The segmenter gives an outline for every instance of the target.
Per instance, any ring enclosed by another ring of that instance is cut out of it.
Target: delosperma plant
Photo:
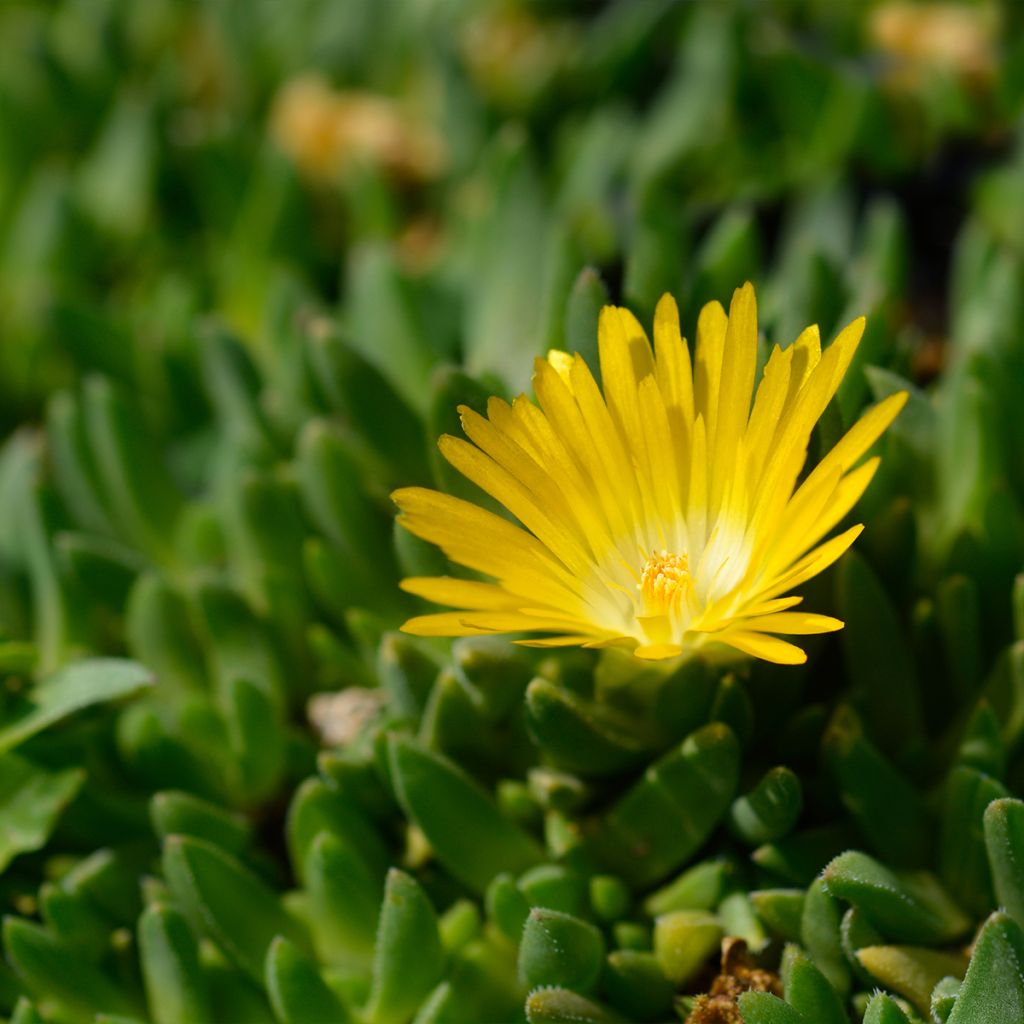
[[[0,12],[0,776],[0,1013],[15,1024],[504,1024],[575,1021],[669,1024],[1021,1024],[1024,1014],[1024,173],[1015,131],[1021,105],[1020,12],[983,3],[467,2],[212,5],[14,2]]]

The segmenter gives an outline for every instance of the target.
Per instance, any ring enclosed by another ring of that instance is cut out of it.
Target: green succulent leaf
[[[198,943],[184,916],[172,906],[157,904],[146,908],[139,921],[138,934],[140,959],[150,1013],[154,1024],[170,1024],[186,1020],[200,1024],[213,1021],[208,980],[200,963]]]
[[[500,813],[488,794],[445,758],[427,751],[406,737],[394,736],[389,740],[389,764],[397,795],[405,811],[423,832],[438,858],[452,874],[479,893],[483,893],[493,876],[504,871],[517,874],[542,860],[542,851],[532,839]]]
[[[724,931],[717,917],[706,912],[681,910],[659,916],[655,921],[654,940],[654,952],[665,976],[677,986],[681,986],[689,982],[718,948]]]
[[[729,864],[724,860],[711,860],[699,863],[687,869],[676,879],[650,894],[644,901],[644,910],[653,917],[676,910],[711,910],[719,904],[730,871]]]
[[[444,967],[445,955],[438,929],[438,920],[433,907],[420,885],[410,875],[393,868],[388,874],[378,928],[371,992],[366,1012],[368,1019],[375,1024],[398,1024],[405,1021],[441,979]]]
[[[172,893],[194,925],[213,940],[234,963],[257,982],[262,982],[267,951],[273,939],[280,935],[304,944],[301,930],[285,911],[276,895],[253,873],[228,854],[205,841],[185,836],[170,836],[163,843],[163,870]]]
[[[842,636],[844,654],[852,681],[861,693],[871,734],[881,748],[889,754],[908,751],[921,742],[923,734],[923,716],[920,686],[913,658],[905,637],[905,630],[884,588],[865,560],[854,552],[840,563],[838,578],[840,613],[846,623]]]
[[[822,1024],[845,1024],[847,1017],[841,998],[822,972],[807,958],[798,956],[791,966],[785,985],[785,1000],[806,1020]]]
[[[822,879],[816,879],[808,889],[804,900],[800,931],[800,939],[811,960],[825,976],[836,991],[844,995],[849,991],[851,981],[849,966],[842,947],[841,936],[842,910],[838,900],[829,893]]]
[[[302,874],[309,900],[309,918],[316,947],[322,958],[328,961],[354,959],[358,962],[368,962],[373,950],[384,884],[369,867],[354,845],[325,830],[316,835],[308,850]]]
[[[159,679],[162,689],[174,688],[184,692],[202,692],[206,687],[206,667],[203,651],[190,618],[190,611],[186,599],[157,573],[146,572],[139,575],[129,595],[125,612],[125,628],[130,652],[152,669]]]
[[[68,1013],[73,1021],[90,1022],[97,1013],[107,1012],[133,1015],[138,1008],[138,1001],[100,970],[63,946],[44,928],[20,918],[9,917],[4,920],[3,934],[5,950],[11,964],[30,990],[40,997],[55,1001]]]
[[[591,992],[596,985],[605,955],[605,944],[600,931],[588,922],[559,911],[537,907],[529,912],[519,945],[518,966],[520,977],[529,988],[544,986],[558,986],[583,994]]]
[[[921,867],[929,862],[933,840],[931,814],[920,792],[865,738],[858,717],[849,708],[840,708],[833,717],[823,742],[825,755],[835,777],[842,800],[864,836],[883,860],[898,867]]]
[[[871,977],[861,965],[858,955],[859,950],[865,947],[884,945],[884,939],[860,910],[854,907],[848,907],[843,915],[840,930],[840,937],[843,952],[857,979],[864,985],[871,985]]]
[[[59,943],[74,953],[93,963],[99,963],[111,942],[111,924],[83,893],[71,892],[54,882],[47,882],[40,886],[38,895],[40,914],[47,928]]]
[[[862,947],[856,954],[861,965],[881,984],[909,1000],[925,1016],[930,1010],[932,992],[939,981],[948,975],[962,976],[967,966],[964,958],[960,955],[922,948],[880,945]]]
[[[349,289],[353,300],[349,313],[349,337],[354,348],[381,373],[391,387],[417,412],[425,412],[426,395],[420,383],[428,378],[437,356],[425,334],[409,288],[400,275],[393,255],[385,244],[375,241],[355,247],[350,254],[347,271]]]
[[[73,768],[57,772],[46,772],[14,753],[0,754],[0,873],[6,868],[12,859],[22,853],[38,850],[45,845],[61,814],[79,791],[86,777],[83,769]]]
[[[161,840],[173,834],[188,835],[204,840],[234,855],[241,855],[251,841],[251,826],[243,816],[186,792],[176,791],[162,791],[154,794],[150,801],[150,816],[154,830]]]
[[[882,934],[895,941],[933,946],[945,944],[963,936],[970,927],[970,920],[954,902],[935,877],[926,872],[896,874],[866,854],[850,851],[834,859],[826,868],[822,876],[824,886],[828,893],[857,907]]]
[[[352,849],[364,864],[363,874],[376,879],[382,884],[391,858],[387,846],[374,823],[356,800],[349,796],[345,789],[329,786],[318,778],[308,778],[300,784],[290,804],[285,826],[290,858],[300,879],[304,878],[303,868],[314,840],[323,833],[328,833]]]
[[[41,731],[78,712],[94,705],[126,698],[153,684],[154,680],[149,671],[137,663],[123,659],[99,658],[72,663],[56,671],[34,687],[23,701],[17,703],[0,728],[0,753],[10,751]]]
[[[608,954],[602,982],[608,1001],[629,1018],[645,1021],[656,1020],[667,1016],[670,1010],[675,989],[663,972],[656,954],[645,951],[619,949]]]
[[[771,932],[783,940],[790,942],[800,942],[802,934],[802,924],[806,895],[803,889],[765,889],[752,891],[749,895],[756,912]]]
[[[88,441],[94,453],[96,467],[112,516],[118,529],[138,547],[149,552],[158,564],[165,564],[173,559],[170,543],[181,504],[181,498],[162,460],[152,456],[157,447],[147,433],[139,415],[128,404],[109,381],[99,376],[86,380],[83,396],[83,415]]]
[[[296,946],[286,938],[278,936],[272,942],[267,952],[266,973],[266,988],[274,1012],[281,1024],[318,1024],[329,1021],[333,1024],[347,1024],[350,1018],[344,1006],[332,990],[325,982],[315,964]]]
[[[910,1024],[908,1017],[894,1000],[884,993],[878,992],[870,1000],[864,1013],[863,1024]]]
[[[30,1001],[24,997],[20,997],[15,1007],[10,1019],[10,1024],[46,1024]]]
[[[1024,801],[1013,798],[995,799],[987,805],[983,817],[985,843],[995,891],[999,904],[1020,926],[1024,928],[1024,877],[1019,866],[1024,862]]]
[[[961,980],[955,977],[947,977],[940,980],[933,990],[930,1005],[931,1018],[938,1024],[946,1024],[956,1002],[961,986]]]
[[[525,1011],[528,1024],[617,1024],[623,1019],[605,1007],[570,990],[555,987],[538,989],[530,994],[526,1001]]]
[[[988,805],[995,800],[1010,796],[1002,784],[974,768],[962,765],[954,768],[947,780],[939,849],[939,870],[946,887],[957,894],[958,901],[973,913],[979,916],[994,908],[993,889],[983,829],[983,816]]]
[[[741,994],[737,1001],[745,1024],[808,1024],[807,1020],[794,1008],[777,996],[766,992],[747,991]]]
[[[777,767],[768,771],[751,791],[733,802],[729,815],[730,826],[735,834],[742,840],[753,847],[776,840],[790,831],[799,818],[802,807],[802,789],[798,776],[786,767]]]
[[[568,298],[565,315],[565,339],[564,350],[572,354],[579,353],[592,366],[597,364],[597,348],[596,343],[600,311],[609,301],[608,290],[598,271],[591,267],[585,267],[578,274]]]
[[[718,906],[717,913],[725,933],[730,936],[742,939],[754,954],[763,951],[769,944],[769,938],[760,920],[754,910],[753,904],[746,892],[737,890],[725,897]]]
[[[530,913],[530,903],[512,875],[505,872],[494,877],[488,887],[485,897],[488,917],[506,938],[517,944],[522,934],[523,927]]]
[[[1024,933],[1014,920],[1000,911],[987,919],[975,943],[969,965],[952,1010],[946,1024],[1010,1024],[1021,1019],[1024,1009]]]
[[[612,869],[636,885],[646,885],[661,879],[695,853],[725,815],[736,789],[739,767],[739,745],[732,731],[724,724],[714,723],[691,734],[682,744],[649,767],[641,780],[620,799],[598,826],[595,838],[601,855]]]

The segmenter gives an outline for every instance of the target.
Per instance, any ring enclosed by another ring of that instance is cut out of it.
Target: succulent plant
[[[4,911],[0,1011],[15,1024],[666,1022],[705,1024],[1018,1024],[1024,1017],[1024,567],[1022,163],[1010,130],[1020,110],[1019,11],[980,4],[740,4],[471,2],[215,5],[18,2],[0,10],[0,305],[5,309],[0,364],[0,895]],[[810,435],[810,471],[869,407],[907,391],[906,407],[874,448],[881,466],[854,513],[867,526],[857,548],[801,589],[813,609],[846,623],[835,637],[810,637],[803,666],[704,657],[643,663],[624,650],[529,650],[496,636],[412,637],[398,627],[431,609],[398,582],[453,572],[441,552],[394,525],[393,490],[428,487],[497,510],[436,451],[436,438],[527,388],[534,359],[554,348],[596,359],[600,310],[614,300],[648,323],[667,291],[687,322],[749,278],[759,290],[758,365],[812,322],[827,339],[861,313],[868,326],[844,379]]]

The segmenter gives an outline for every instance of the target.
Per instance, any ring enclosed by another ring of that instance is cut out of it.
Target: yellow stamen
[[[676,610],[685,598],[692,584],[689,568],[689,560],[687,554],[679,555],[663,550],[651,554],[643,567],[638,588],[641,592],[649,613],[656,614],[663,614]]]

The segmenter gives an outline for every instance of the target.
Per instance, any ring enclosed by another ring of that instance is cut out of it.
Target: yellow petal
[[[646,377],[639,387],[641,422],[640,446],[643,452],[650,506],[650,511],[664,528],[659,532],[658,542],[662,547],[678,545],[680,541],[674,536],[670,539],[667,535],[667,527],[678,522],[681,515],[679,481],[674,447],[667,414],[659,388],[653,377]]]
[[[858,345],[864,329],[864,318],[860,317],[842,330],[807,377],[806,381],[784,411],[776,437],[773,451],[758,484],[758,494],[754,502],[752,516],[753,528],[759,534],[770,531],[789,498],[803,464],[812,431],[838,387]]]
[[[632,313],[619,307],[607,306],[602,309],[599,320],[599,349],[602,383],[609,411],[626,445],[639,434],[640,414],[638,398],[638,385],[644,378],[654,373],[653,355],[645,332]]]
[[[794,351],[792,347],[785,351],[775,346],[767,362],[755,399],[745,436],[750,487],[755,489],[768,455],[771,449],[786,400],[790,382]]]
[[[547,631],[566,632],[567,628],[578,630],[580,623],[570,619],[553,618],[547,619],[514,612],[481,612],[465,610],[430,614],[411,618],[402,625],[401,631],[420,636],[447,637],[533,631]]]
[[[577,355],[572,368],[573,392],[592,448],[596,449],[597,458],[603,463],[603,472],[609,480],[610,492],[622,506],[627,524],[636,525],[642,518],[643,510],[631,456],[586,363]]]
[[[573,600],[579,601],[577,582],[535,537],[504,519],[466,501],[423,488],[414,487],[398,490],[391,496],[402,511],[398,521],[413,534],[438,546],[452,560],[471,569],[496,577],[505,585],[518,592],[533,593],[537,599],[559,606],[571,607]]]
[[[750,616],[767,615],[786,610],[802,603],[804,597],[797,595],[791,595],[783,598],[777,598],[755,604],[745,609],[744,615]]]
[[[567,451],[588,479],[612,534],[622,536],[629,532],[629,503],[615,486],[609,465],[611,460],[605,457],[595,441],[572,390],[544,360],[538,360],[535,364],[534,386],[541,409],[551,425],[552,430],[560,437]]]
[[[863,530],[863,524],[858,524],[839,535],[822,544],[803,557],[788,571],[762,590],[758,595],[761,600],[766,600],[793,589],[822,572],[846,552]]]
[[[704,419],[698,414],[694,429],[689,478],[689,489],[686,518],[688,531],[691,542],[696,545],[704,545],[706,538],[708,512],[707,501],[708,471],[707,460],[707,448]]]
[[[826,475],[837,467],[843,472],[847,471],[874,443],[895,419],[906,404],[908,393],[903,391],[891,395],[868,410],[840,440],[811,473],[805,485],[813,485],[814,478]]]
[[[400,627],[402,632],[413,635],[427,637],[448,637],[485,635],[494,631],[476,628],[466,625],[463,612],[445,612],[414,617],[409,619]]]
[[[724,493],[733,480],[726,468],[736,466],[736,451],[748,422],[757,356],[757,310],[753,287],[749,282],[736,290],[731,301],[723,350],[717,420],[712,461],[712,484],[709,497],[711,510],[719,509]]]
[[[703,307],[698,318],[695,368],[694,373],[694,418],[703,417],[709,450],[713,450],[713,444],[717,419],[723,356],[728,322],[724,309],[719,302],[710,302]]]
[[[817,325],[811,325],[803,330],[791,347],[793,360],[791,378],[787,396],[787,404],[796,395],[806,382],[812,371],[816,368],[821,357],[821,345],[819,329]]]
[[[449,577],[410,577],[401,581],[400,588],[407,592],[438,604],[465,609],[515,610],[522,605],[524,598],[510,593],[497,585]]]
[[[572,355],[562,350],[554,349],[550,349],[547,355],[547,361],[552,366],[567,385],[571,387],[570,374],[572,363]]]
[[[591,636],[584,634],[537,638],[533,639],[521,639],[512,641],[517,645],[527,647],[545,649],[572,646],[583,646],[592,640]]]
[[[683,653],[684,648],[679,644],[653,644],[651,645],[641,645],[636,647],[633,653],[638,658],[645,660],[662,660],[678,656]]]
[[[850,512],[870,484],[881,462],[881,458],[877,457],[869,460],[855,470],[845,476],[839,483],[813,527],[808,530],[798,549],[799,555],[815,544]]]
[[[845,624],[840,620],[829,616],[802,612],[782,612],[743,620],[743,629],[767,633],[778,633],[808,635],[832,632],[842,629]]]
[[[516,462],[516,473],[509,472],[478,448],[461,439],[446,435],[439,440],[439,447],[444,457],[464,476],[498,501],[518,519],[577,577],[582,576],[588,563],[587,553],[578,539],[557,516],[558,511],[553,489],[548,481],[546,495],[542,473],[532,473],[533,465],[524,457]],[[536,497],[521,480],[528,476],[531,483],[543,493]]]
[[[723,643],[752,656],[777,664],[798,665],[806,662],[807,656],[803,650],[787,642],[768,635],[738,630],[732,630],[720,636],[716,636],[716,641]]]
[[[687,450],[690,431],[694,418],[693,373],[688,346],[680,331],[678,307],[673,297],[666,293],[657,304],[654,323],[655,371],[658,386],[662,395],[677,451],[684,454]]]
[[[553,631],[563,632],[567,630],[579,631],[586,623],[579,619],[554,613],[547,613],[543,616],[521,612],[489,611],[467,611],[462,613],[462,620],[468,627],[495,632],[514,632],[530,630]]]

